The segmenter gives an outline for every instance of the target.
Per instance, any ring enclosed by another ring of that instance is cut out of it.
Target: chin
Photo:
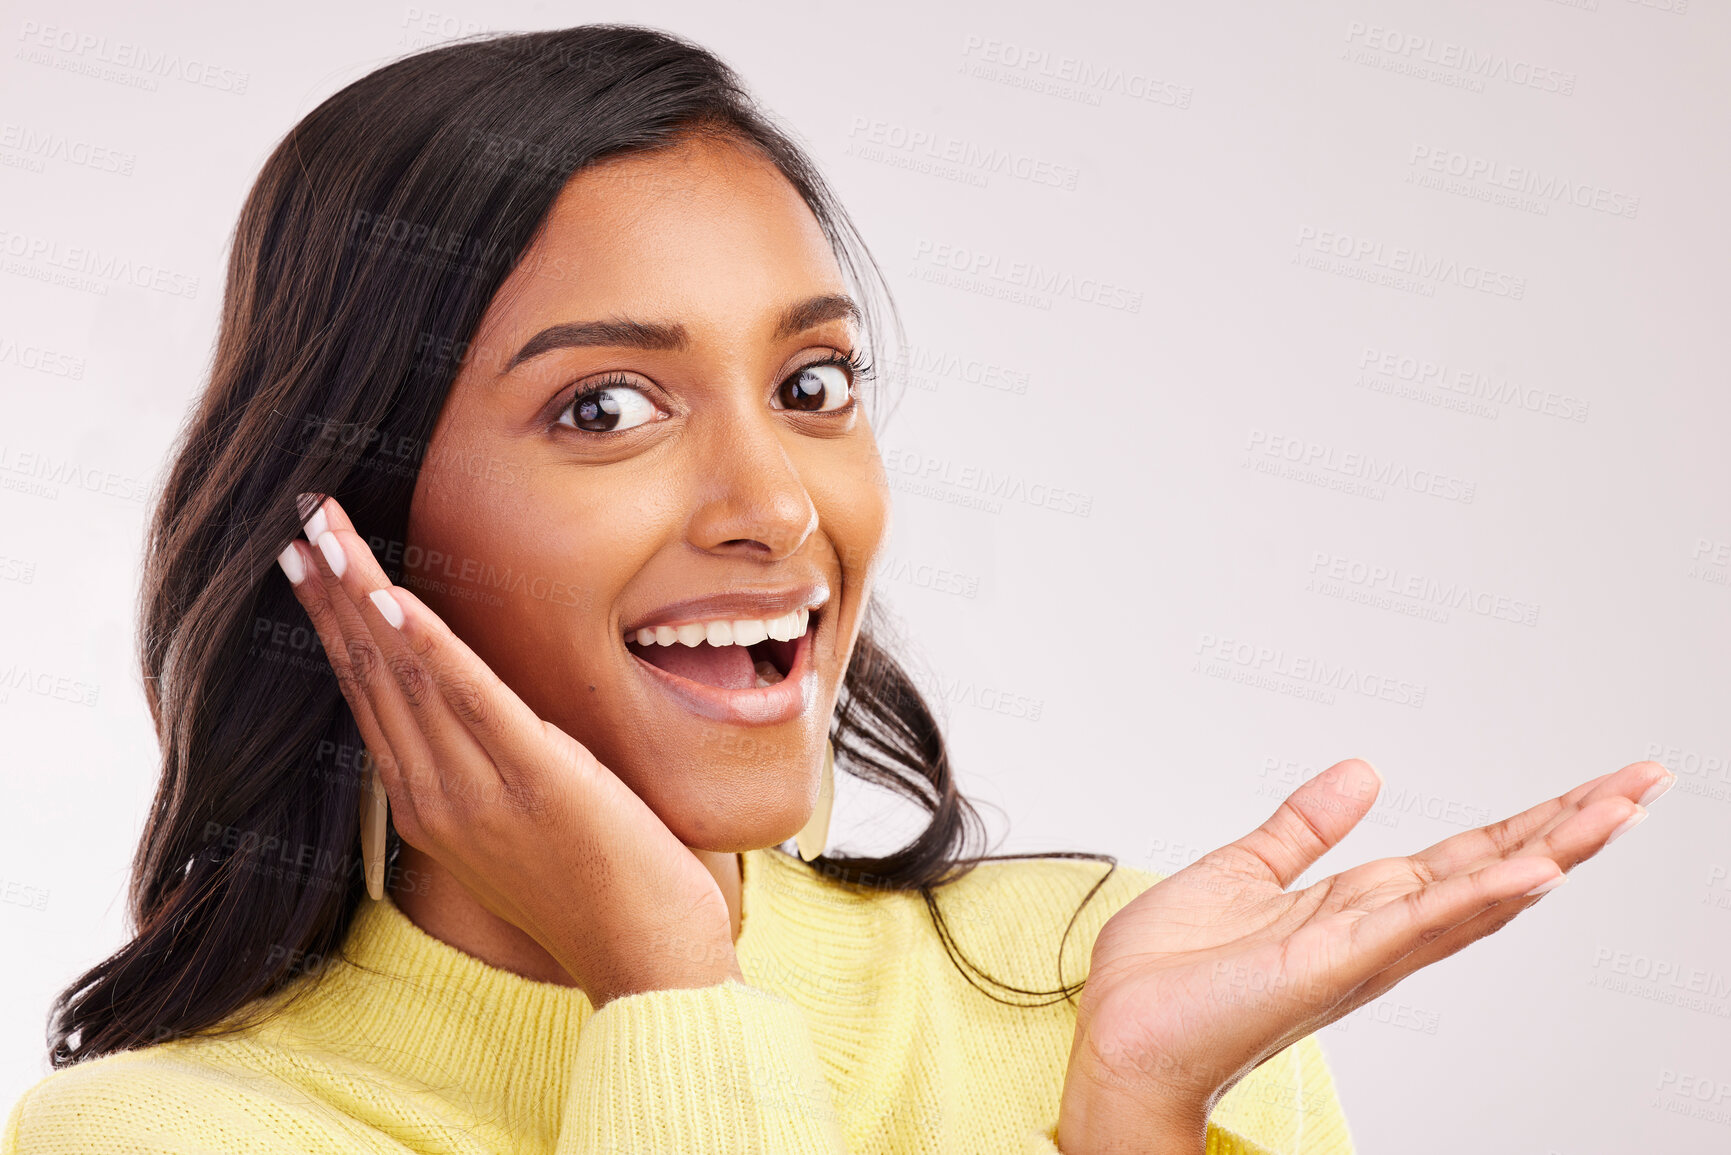
[[[794,838],[805,823],[807,814],[789,814],[766,815],[759,813],[719,813],[691,816],[689,822],[677,816],[663,816],[663,820],[682,843],[694,850],[728,853],[736,853],[780,845]]]
[[[818,775],[815,769],[808,774],[770,774],[758,763],[750,771],[751,785],[713,782],[707,787],[690,788],[691,779],[685,779],[665,801],[656,796],[661,792],[639,793],[673,833],[684,845],[699,851],[740,852],[779,845],[794,838],[809,819],[816,799]],[[714,778],[713,763],[701,773],[703,777]],[[765,783],[775,783],[774,788],[766,788]]]

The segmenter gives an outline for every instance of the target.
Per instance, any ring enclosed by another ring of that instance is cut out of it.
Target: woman
[[[1505,822],[1286,892],[1371,807],[1381,779],[1364,761],[1345,760],[1300,787],[1262,827],[1167,878],[1058,855],[1016,861],[969,854],[978,820],[955,786],[935,720],[874,634],[870,595],[890,508],[869,419],[882,278],[812,166],[708,52],[647,28],[591,26],[448,45],[394,62],[327,99],[276,148],[245,204],[233,250],[213,379],[186,433],[152,526],[141,637],[145,682],[164,750],[163,779],[134,867],[135,938],[60,997],[49,1034],[57,1068],[11,1112],[4,1151],[444,1152],[777,1151],[1350,1152],[1351,1144],[1314,1031],[1501,926],[1640,817],[1671,777],[1649,761],[1597,778]],[[835,764],[925,806],[931,823],[901,851],[867,859],[823,854]]]

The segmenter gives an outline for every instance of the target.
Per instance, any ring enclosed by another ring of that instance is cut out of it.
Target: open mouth
[[[794,669],[805,641],[815,633],[823,609],[799,609],[775,618],[688,623],[678,626],[645,627],[626,639],[627,650],[646,663],[673,676],[724,690],[748,690],[777,685]]]

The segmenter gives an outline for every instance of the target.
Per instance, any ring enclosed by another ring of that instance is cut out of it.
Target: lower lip
[[[672,696],[688,710],[711,720],[746,725],[774,725],[794,719],[806,710],[808,702],[815,697],[816,672],[809,657],[816,629],[815,625],[799,637],[792,666],[782,681],[770,686],[731,690],[706,684],[672,674],[650,663],[627,649],[637,666],[648,673],[650,680]]]

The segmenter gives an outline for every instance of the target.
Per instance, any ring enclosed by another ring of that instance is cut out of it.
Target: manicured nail
[[[1558,876],[1539,884],[1523,895],[1527,897],[1542,895],[1562,884],[1567,878],[1567,874],[1559,874]]]
[[[1649,805],[1655,800],[1665,794],[1676,782],[1677,776],[1673,773],[1649,787],[1645,793],[1638,799],[1638,804],[1644,807]]]
[[[299,507],[303,509],[309,504],[316,504],[313,512],[304,519],[304,528],[308,542],[316,542],[320,535],[327,531],[329,527],[323,504],[323,498],[316,494],[302,494],[299,499],[301,503]]]
[[[347,560],[340,542],[331,531],[326,530],[317,537],[316,542],[324,555],[334,575],[340,579],[346,570]]]
[[[277,556],[278,562],[291,584],[298,585],[303,581],[306,575],[305,564],[292,543]]]
[[[388,589],[381,588],[370,592],[369,597],[389,624],[396,629],[401,629],[404,622],[404,614],[400,605]]]
[[[1637,825],[1647,817],[1648,811],[1641,809],[1626,819],[1616,828],[1611,832],[1604,845],[1608,846],[1623,834]]]

